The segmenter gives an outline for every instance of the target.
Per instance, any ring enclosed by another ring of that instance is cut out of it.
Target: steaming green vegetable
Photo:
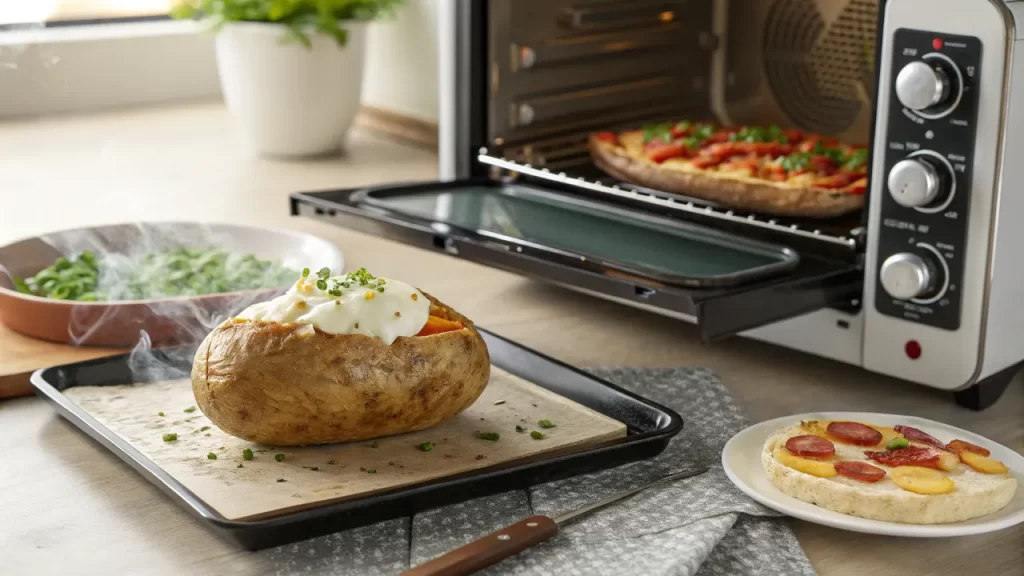
[[[18,292],[56,299],[82,301],[116,301],[202,295],[280,287],[291,283],[299,274],[272,261],[260,259],[253,255],[225,251],[181,248],[162,252],[151,252],[135,258],[116,254],[98,256],[88,250],[70,258],[60,257],[50,266],[28,279],[13,278]]]

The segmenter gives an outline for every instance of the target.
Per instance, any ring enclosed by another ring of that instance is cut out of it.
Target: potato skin
[[[332,335],[304,325],[229,319],[209,333],[198,349],[192,368],[193,393],[202,412],[215,424],[229,434],[254,442],[278,446],[318,444],[362,440],[424,429],[451,418],[472,404],[486,388],[490,373],[489,350],[471,321],[424,292],[431,303],[431,315],[461,322],[465,329],[422,337],[399,337],[390,346],[375,338],[359,334]]]

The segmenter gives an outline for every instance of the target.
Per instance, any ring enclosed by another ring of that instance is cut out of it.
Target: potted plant
[[[358,112],[362,88],[367,22],[391,15],[403,0],[180,0],[171,12],[174,18],[194,18],[209,21],[217,34],[216,51],[222,92],[228,109],[245,139],[261,154],[276,156],[305,156],[325,154],[339,149]]]

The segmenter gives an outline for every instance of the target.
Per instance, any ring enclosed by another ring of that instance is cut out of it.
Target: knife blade
[[[673,473],[638,487],[625,490],[553,518],[541,515],[532,516],[494,532],[404,572],[399,576],[467,576],[492,565],[557,535],[559,526],[626,499],[646,490],[678,480],[695,476],[706,472],[709,468],[687,470]]]

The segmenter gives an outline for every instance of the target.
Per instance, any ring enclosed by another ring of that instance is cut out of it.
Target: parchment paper
[[[299,508],[362,495],[557,451],[570,451],[626,435],[625,425],[493,366],[490,383],[477,402],[455,418],[427,430],[363,442],[298,448],[276,448],[252,443],[224,434],[198,410],[185,412],[196,405],[188,379],[131,385],[70,388],[63,393],[106,427],[114,431],[227,519],[240,520],[270,517]],[[498,432],[500,439],[495,441],[479,439],[477,432]],[[544,429],[536,423],[543,418],[552,421],[557,427]],[[252,461],[242,460],[245,447],[255,451]],[[436,444],[427,452],[416,448],[424,441]],[[163,441],[163,434],[177,433],[177,441]],[[538,441],[529,435],[535,429],[546,436]],[[284,454],[283,462],[275,460],[276,454]],[[517,424],[527,431],[516,432]]]

